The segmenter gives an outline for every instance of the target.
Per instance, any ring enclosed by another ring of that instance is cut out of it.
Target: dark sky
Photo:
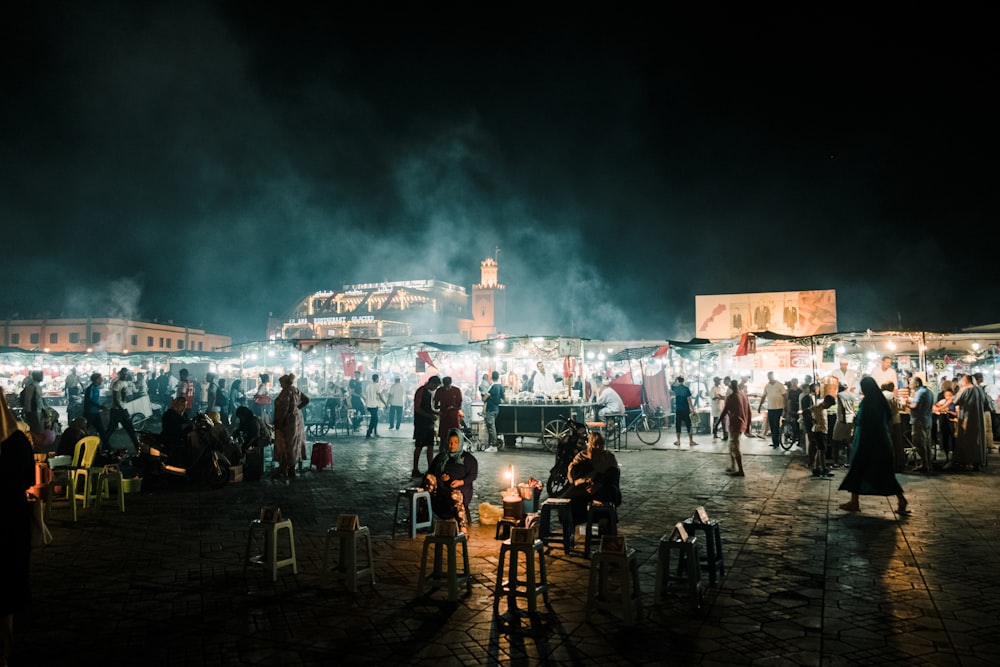
[[[478,262],[498,248],[515,331],[605,338],[692,338],[695,294],[836,289],[840,330],[901,328],[949,331],[1000,320],[995,306],[997,59],[986,16],[916,10],[803,8],[766,14],[733,8],[676,9],[637,5],[439,3],[286,3],[234,2],[46,2],[6,10],[0,33],[2,89],[0,96],[0,215],[7,238],[0,315],[84,314],[169,319],[246,339],[260,339],[269,310],[281,315],[306,294],[352,282],[434,278],[469,286],[478,279]]]

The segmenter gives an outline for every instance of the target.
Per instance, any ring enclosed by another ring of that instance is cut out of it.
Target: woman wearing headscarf
[[[478,462],[472,454],[463,450],[461,435],[459,429],[452,429],[446,442],[432,462],[424,481],[424,486],[431,495],[433,512],[441,518],[455,518],[461,532],[467,534],[468,530],[467,508],[472,499],[473,483],[478,475]]]
[[[0,578],[0,664],[6,665],[11,649],[13,633],[13,615],[23,610],[30,601],[29,571],[31,544],[31,512],[26,493],[35,482],[35,467],[31,441],[19,427],[17,421],[9,407],[2,389],[0,389]]]
[[[294,477],[296,466],[301,459],[305,444],[305,430],[304,419],[301,411],[309,402],[309,398],[294,385],[295,375],[290,373],[279,377],[281,390],[274,403],[275,450],[274,455],[278,467],[271,476],[278,477]]]
[[[861,381],[860,386],[863,396],[857,411],[854,424],[853,446],[850,456],[850,467],[839,489],[849,491],[851,495],[851,501],[840,505],[840,509],[847,511],[860,511],[859,495],[895,495],[898,501],[898,514],[906,513],[907,503],[901,486],[896,478],[891,437],[891,408],[875,380],[867,375]]]
[[[975,471],[986,465],[989,448],[992,443],[987,441],[986,419],[990,419],[989,398],[981,387],[977,386],[971,375],[965,374],[960,377],[958,392],[952,400],[957,409],[957,425],[953,455],[951,460],[942,468],[948,470],[956,465],[971,466]]]

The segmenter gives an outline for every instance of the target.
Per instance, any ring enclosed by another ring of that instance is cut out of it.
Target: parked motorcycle
[[[240,462],[239,449],[232,441],[224,428],[205,415],[199,414],[195,418],[184,443],[168,443],[163,441],[158,434],[143,431],[140,436],[141,457],[147,473],[171,475],[204,482],[213,488],[221,488],[229,482],[231,466]]]
[[[546,486],[548,497],[553,498],[561,497],[568,487],[568,469],[576,454],[586,448],[587,442],[587,428],[585,423],[576,421],[568,417],[559,416],[566,424],[565,430],[559,434],[554,465],[550,470]]]

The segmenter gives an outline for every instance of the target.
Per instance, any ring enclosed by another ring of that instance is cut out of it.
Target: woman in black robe
[[[861,381],[860,385],[863,396],[855,420],[854,436],[849,469],[839,488],[851,492],[851,501],[840,505],[840,509],[847,511],[860,511],[859,495],[896,495],[900,514],[906,512],[907,502],[901,486],[896,478],[891,437],[891,410],[885,397],[872,377],[866,376]]]

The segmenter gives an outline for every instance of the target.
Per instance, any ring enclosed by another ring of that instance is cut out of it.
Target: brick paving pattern
[[[637,552],[643,615],[632,627],[610,612],[595,612],[588,623],[585,610],[589,571],[580,540],[571,556],[556,548],[546,553],[551,603],[534,616],[509,612],[504,600],[496,617],[492,605],[499,549],[492,526],[471,525],[472,594],[450,603],[444,591],[415,596],[423,536],[412,539],[404,528],[391,537],[397,490],[410,485],[411,440],[398,436],[367,440],[356,437],[333,438],[333,469],[304,472],[290,482],[242,482],[217,491],[184,483],[128,496],[124,515],[113,502],[82,511],[75,525],[64,502],[54,504],[49,523],[55,541],[32,552],[33,606],[15,619],[15,650],[9,664],[203,665],[907,665],[994,665],[1000,663],[999,460],[982,472],[901,475],[911,512],[897,516],[894,498],[863,497],[860,515],[837,509],[848,495],[836,491],[843,470],[831,481],[811,480],[801,452],[775,452],[761,439],[745,445],[746,478],[727,477],[725,445],[702,435],[696,448],[675,447],[667,436],[655,448],[632,443],[617,455],[624,474],[620,532]],[[699,611],[680,595],[653,600],[658,540],[700,505],[721,522],[726,573],[709,588]],[[325,533],[341,513],[356,513],[373,534],[376,582],[350,594],[338,573],[322,578]],[[276,506],[293,521],[299,573],[282,568],[275,583],[258,567],[243,575],[248,525],[262,506]],[[535,446],[510,451],[476,453],[481,468],[472,509],[483,500],[499,505],[507,466],[513,463],[518,479],[546,478],[554,456]]]

